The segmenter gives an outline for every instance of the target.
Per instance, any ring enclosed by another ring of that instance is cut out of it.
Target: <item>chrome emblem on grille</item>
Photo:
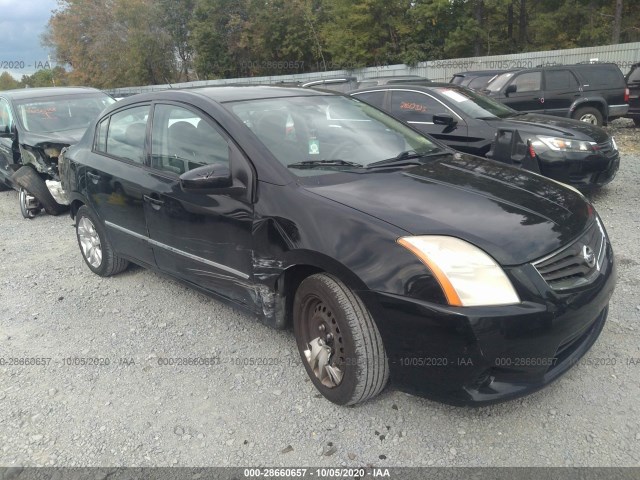
[[[593,250],[588,245],[584,245],[582,250],[582,254],[585,264],[590,268],[594,268],[596,264],[596,256]]]

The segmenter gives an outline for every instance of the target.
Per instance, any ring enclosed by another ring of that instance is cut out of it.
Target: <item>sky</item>
[[[29,75],[45,65],[51,52],[41,45],[40,37],[45,30],[52,11],[57,7],[57,0],[0,0],[0,73],[7,71],[19,80],[25,74]],[[56,65],[52,56],[52,68]]]

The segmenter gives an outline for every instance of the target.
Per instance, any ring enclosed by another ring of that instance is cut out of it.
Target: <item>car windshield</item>
[[[340,96],[320,95],[230,102],[227,107],[246,124],[276,158],[298,176],[320,175],[338,171],[352,170],[390,159],[402,162],[443,151],[442,147],[386,114],[356,99]]]
[[[487,84],[486,89],[492,92],[497,92],[501,90],[504,86],[513,76],[515,72],[511,72],[505,73],[499,75],[494,78]]]
[[[99,114],[104,108],[116,101],[104,93],[67,95],[23,100],[16,102],[16,110],[21,123],[27,131],[34,133],[46,133],[80,129],[85,129]]]
[[[518,113],[509,107],[487,96],[469,89],[461,88],[450,88],[444,87],[442,88],[437,88],[436,91],[450,100],[461,110],[467,115],[477,119],[497,118],[505,118]]]

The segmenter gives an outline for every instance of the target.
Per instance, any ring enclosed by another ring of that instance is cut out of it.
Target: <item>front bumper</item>
[[[619,169],[620,163],[620,158],[618,150],[612,150],[595,153],[567,152],[544,151],[538,154],[540,170],[541,174],[555,180],[581,188],[598,187],[606,185],[614,179]]]
[[[523,301],[518,305],[495,307],[451,307],[438,305],[402,296],[378,292],[359,292],[372,311],[382,336],[389,361],[391,382],[402,390],[453,405],[479,405],[495,403],[526,395],[547,385],[571,368],[589,349],[599,336],[607,317],[608,305],[615,283],[615,268],[611,246],[607,244],[607,257],[597,278],[589,285],[581,289],[560,293],[551,290],[530,264],[510,270],[509,274]]]

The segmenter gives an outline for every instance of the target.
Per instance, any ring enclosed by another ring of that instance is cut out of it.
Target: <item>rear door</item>
[[[253,270],[253,244],[252,240],[253,208],[250,190],[236,194],[225,191],[196,193],[184,191],[181,187],[179,175],[205,165],[219,165],[230,170],[236,177],[252,175],[251,166],[235,144],[212,118],[205,113],[187,104],[166,102],[154,104],[151,150],[151,169],[146,173],[153,189],[144,196],[144,210],[150,237],[158,267],[166,272],[249,307],[255,305],[255,293],[250,282]]]
[[[90,206],[105,223],[109,237],[116,251],[147,265],[154,265],[153,253],[147,241],[148,237],[143,205],[143,198],[149,186],[145,186],[147,179],[144,169],[148,119],[150,110],[150,104],[138,104],[115,112],[98,123],[92,152],[84,162],[84,172],[79,172],[79,178],[83,177],[87,187],[87,199]]]
[[[582,96],[582,89],[578,80],[572,72],[568,69],[555,69],[544,70],[544,94],[542,98],[544,99],[544,113],[551,115],[562,116],[567,116],[572,105],[578,98]]]

